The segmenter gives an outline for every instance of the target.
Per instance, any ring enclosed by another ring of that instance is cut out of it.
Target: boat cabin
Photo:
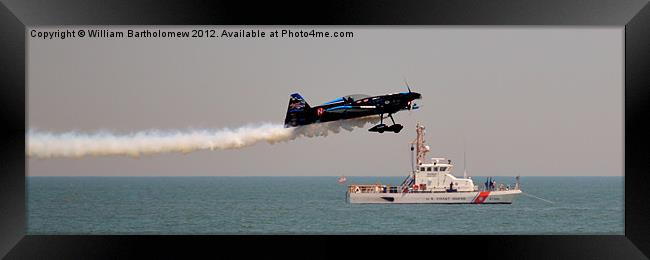
[[[478,189],[470,178],[465,179],[463,178],[458,178],[451,174],[451,172],[454,167],[450,160],[442,157],[437,158],[431,158],[431,162],[418,165],[415,172],[415,181],[413,187],[414,190],[435,192],[453,192],[474,191]]]

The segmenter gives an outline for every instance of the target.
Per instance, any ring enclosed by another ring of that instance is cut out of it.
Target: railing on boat
[[[410,188],[407,186],[390,186],[378,184],[369,185],[365,184],[361,184],[355,185],[348,185],[347,193],[432,193],[435,191],[427,190],[419,190]],[[476,191],[503,191],[514,190],[518,189],[517,185],[505,185],[501,184],[496,187],[487,189],[481,185]]]

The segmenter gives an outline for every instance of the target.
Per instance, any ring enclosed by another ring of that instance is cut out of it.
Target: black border
[[[335,1],[313,1],[297,3],[280,2],[216,1],[208,3],[197,1],[103,1],[99,0],[35,1],[3,0],[0,10],[0,121],[3,140],[0,161],[0,255],[9,258],[106,258],[154,256],[183,257],[198,252],[219,256],[229,252],[245,256],[252,252],[303,257],[323,256],[341,249],[351,250],[346,257],[364,257],[368,253],[391,255],[433,257],[426,253],[404,247],[410,244],[422,244],[442,254],[457,251],[456,257],[468,257],[552,259],[563,258],[610,259],[646,259],[650,252],[650,208],[645,190],[650,186],[649,168],[650,164],[650,128],[644,124],[650,114],[650,7],[645,0],[513,0],[491,1],[478,0],[424,1],[404,0],[398,1],[378,0],[362,2],[349,0]],[[254,236],[56,236],[26,235],[25,174],[25,27],[39,25],[105,25],[170,25],[217,24],[282,25],[286,24],[323,25],[504,25],[625,26],[625,235],[543,236]],[[240,249],[232,245],[245,245],[252,250]],[[313,251],[309,254],[298,253],[305,249]]]

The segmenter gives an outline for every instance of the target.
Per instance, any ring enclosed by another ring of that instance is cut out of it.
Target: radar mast
[[[410,144],[415,145],[416,151],[416,164],[417,166],[421,165],[424,161],[427,151],[428,153],[430,149],[427,145],[423,144],[425,143],[424,137],[425,131],[425,127],[418,122],[416,126],[416,139]]]

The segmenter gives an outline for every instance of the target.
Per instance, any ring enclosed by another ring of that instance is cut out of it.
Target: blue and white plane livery
[[[335,99],[318,106],[311,107],[299,93],[291,94],[285,120],[285,127],[293,127],[310,124],[349,119],[373,115],[379,115],[381,119],[381,123],[369,129],[368,131],[382,133],[386,131],[397,133],[400,132],[403,126],[395,123],[392,114],[402,110],[407,110],[418,109],[417,105],[413,101],[416,99],[421,99],[421,94],[415,92],[411,92],[410,87],[408,92],[397,93],[377,96],[359,95],[349,95]],[[388,126],[383,123],[384,114],[386,113],[394,125]]]

